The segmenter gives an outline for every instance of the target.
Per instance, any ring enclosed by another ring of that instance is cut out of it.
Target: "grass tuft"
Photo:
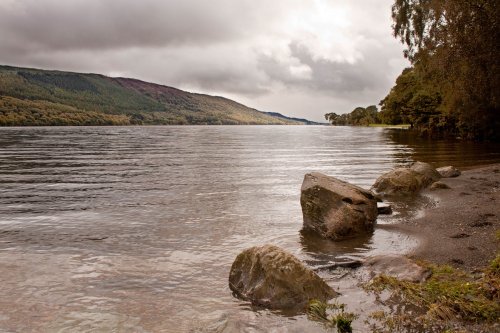
[[[355,314],[345,311],[345,304],[330,303],[326,303],[318,300],[311,300],[308,307],[307,312],[308,318],[311,320],[317,321],[322,323],[326,326],[330,328],[335,328],[338,333],[352,333],[352,322],[359,316]]]
[[[470,322],[494,322],[500,320],[500,297],[499,293],[500,285],[500,256],[497,256],[485,270],[481,277],[476,277],[463,271],[444,265],[444,266],[425,264],[432,272],[432,276],[426,282],[420,283],[401,281],[389,276],[381,275],[373,279],[366,287],[370,290],[377,292],[388,289],[401,296],[408,302],[425,310],[427,319],[447,321],[455,319],[459,319]]]

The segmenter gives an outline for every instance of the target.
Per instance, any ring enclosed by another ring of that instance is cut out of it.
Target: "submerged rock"
[[[371,277],[374,277],[381,274],[399,279],[400,280],[415,282],[422,282],[429,278],[431,274],[430,270],[422,267],[415,263],[415,262],[404,256],[398,255],[380,255],[367,258],[367,259],[364,263],[364,267],[368,270]]]
[[[441,177],[437,171],[433,167],[426,163],[420,162],[416,162],[409,168],[396,168],[380,176],[376,181],[372,187],[373,190],[381,194],[390,196],[391,195],[404,195],[415,194],[428,186],[434,182],[438,181]]]
[[[437,169],[437,170],[441,176],[441,177],[446,178],[450,178],[457,177],[461,175],[461,171],[458,169],[452,166],[445,166],[447,167],[442,167]]]
[[[244,251],[237,256],[230,270],[229,287],[238,297],[252,302],[253,304],[273,309],[281,309],[304,310],[309,301],[313,299],[327,301],[338,294],[329,286],[314,272],[299,261],[296,257],[280,248],[272,245],[265,245],[261,247],[253,247]]]
[[[301,204],[303,215],[303,221],[304,229],[314,231],[323,237],[335,240],[340,240],[372,232],[377,215],[377,201],[372,193],[359,187],[326,175],[319,173],[311,173],[305,175],[301,190]]]
[[[327,270],[331,270],[339,268],[348,268],[353,269],[361,267],[363,264],[363,262],[358,260],[349,260],[351,261],[331,262],[328,264],[318,266],[314,268],[314,271]]]

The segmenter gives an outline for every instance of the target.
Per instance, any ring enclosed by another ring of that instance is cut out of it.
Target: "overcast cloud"
[[[391,35],[390,7],[393,0],[181,0],[0,0],[0,63],[9,65],[99,73],[114,76],[133,77],[196,92],[223,95],[255,108],[322,121],[325,112],[345,113],[357,106],[376,104],[384,97],[407,62],[402,58],[402,47]]]

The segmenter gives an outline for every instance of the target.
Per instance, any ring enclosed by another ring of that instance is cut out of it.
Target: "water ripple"
[[[380,228],[372,237],[342,244],[327,242],[300,233],[302,221],[299,199],[301,182],[306,172],[319,171],[368,188],[381,173],[399,165],[407,165],[416,158],[439,164],[456,160],[456,151],[463,152],[468,160],[500,160],[494,148],[480,157],[456,143],[437,145],[439,154],[426,143],[410,141],[384,129],[312,126],[194,126],[178,127],[162,127],[0,128],[0,261],[3,287],[0,293],[0,331],[114,331],[133,332],[186,331],[193,324],[192,318],[217,317],[226,313],[238,313],[244,318],[246,311],[227,289],[227,277],[232,260],[244,248],[265,243],[279,244],[312,265],[330,260],[357,257],[382,251],[402,252],[413,241],[407,237]],[[272,326],[305,324],[302,318],[284,319],[270,314],[262,317]]]

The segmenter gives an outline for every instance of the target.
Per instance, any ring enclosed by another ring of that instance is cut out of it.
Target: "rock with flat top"
[[[429,278],[431,274],[430,270],[419,265],[405,256],[397,255],[380,255],[376,256],[370,257],[364,262],[364,267],[368,270],[371,277],[383,274],[384,275],[396,278],[399,280],[414,282],[422,282]]]
[[[373,231],[377,215],[377,201],[372,193],[359,187],[329,176],[319,173],[310,173],[305,175],[301,190],[301,204],[303,215],[303,225],[305,230],[310,230],[315,232],[323,237],[335,240],[340,240],[370,233]]]
[[[314,272],[303,264],[293,255],[276,246],[270,245],[266,245],[259,247],[253,247],[244,251],[237,256],[230,270],[229,286],[236,296],[249,301],[256,305],[272,309],[288,309],[300,311],[305,309],[309,301],[313,299],[326,301],[336,296],[336,292],[329,286]]]
[[[446,166],[437,169],[438,173],[444,178],[450,178],[457,177],[461,175],[461,171],[458,169],[452,166]]]

